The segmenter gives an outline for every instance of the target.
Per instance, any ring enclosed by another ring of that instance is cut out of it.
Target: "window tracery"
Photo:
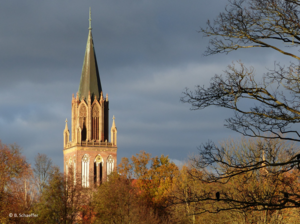
[[[97,155],[94,161],[94,183],[100,183],[102,182],[103,166],[103,159],[100,154],[98,155]]]
[[[82,159],[82,186],[85,187],[89,187],[89,156],[86,154],[85,154]]]
[[[95,140],[99,140],[99,110],[98,105],[95,104],[92,109],[92,139]]]
[[[114,166],[114,160],[112,156],[110,154],[107,159],[107,176],[111,174],[113,172]]]

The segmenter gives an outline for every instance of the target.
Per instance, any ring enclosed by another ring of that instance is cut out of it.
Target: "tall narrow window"
[[[92,139],[95,140],[99,140],[99,109],[97,104],[95,104],[92,109]]]
[[[101,184],[102,182],[102,168],[103,160],[101,156],[102,155],[97,155],[97,156],[94,161],[94,183]]]
[[[84,141],[86,140],[86,132],[87,134],[86,125],[86,119],[87,115],[86,108],[83,104],[80,108],[79,115],[79,124],[82,131],[81,134],[81,140]]]
[[[85,154],[82,159],[82,186],[85,187],[89,187],[89,158],[87,154]]]
[[[102,172],[103,174],[102,169],[102,161],[99,165],[100,172],[99,173],[99,179],[101,185],[102,183]]]
[[[113,171],[114,165],[114,161],[112,156],[110,154],[107,159],[107,176],[111,174]]]
[[[97,164],[98,163],[94,162],[94,182],[96,185],[97,181]]]

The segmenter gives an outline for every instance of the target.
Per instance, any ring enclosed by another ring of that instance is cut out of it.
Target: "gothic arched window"
[[[86,119],[87,115],[86,106],[82,105],[81,105],[79,113],[79,123],[81,130],[81,140],[84,141],[86,140],[87,133],[86,124],[87,120]]]
[[[89,156],[86,154],[85,154],[82,159],[82,186],[85,187],[89,187]]]
[[[95,140],[99,140],[99,108],[97,104],[95,104],[92,109],[92,139]]]
[[[107,176],[111,174],[113,172],[114,166],[114,161],[112,156],[110,154],[107,159]]]
[[[95,183],[101,184],[102,182],[103,166],[103,160],[100,154],[98,155],[97,156],[94,161],[94,183],[97,184]]]

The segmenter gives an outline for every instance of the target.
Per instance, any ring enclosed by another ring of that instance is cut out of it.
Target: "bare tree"
[[[299,67],[292,62],[286,67],[276,63],[274,69],[266,73],[261,81],[255,81],[253,68],[247,68],[240,62],[240,70],[234,65],[229,67],[224,76],[218,75],[211,79],[210,87],[206,88],[201,86],[197,86],[195,91],[185,91],[181,100],[192,105],[192,110],[202,109],[212,105],[231,109],[236,112],[234,117],[226,120],[227,127],[244,135],[254,137],[266,137],[263,133],[273,133],[272,138],[278,138],[297,141],[300,141],[299,134],[292,125],[300,122],[300,102],[299,95],[300,91],[299,74]],[[229,2],[225,12],[221,13],[213,23],[207,22],[208,28],[200,30],[204,35],[212,38],[205,54],[210,55],[220,53],[228,53],[234,50],[259,47],[262,48],[271,48],[278,52],[291,57],[298,61],[300,58],[292,49],[300,45],[300,19],[297,18],[300,14],[300,1],[292,0],[234,0]],[[254,106],[247,109],[241,107],[240,103],[249,100],[258,103],[258,106]],[[283,50],[276,42],[283,43],[291,43],[288,46],[290,51]],[[270,88],[276,84],[274,92]],[[283,134],[295,134],[289,137]]]
[[[234,50],[253,48],[268,48],[291,58],[292,62],[285,66],[275,62],[274,67],[263,74],[262,80],[256,80],[253,68],[247,68],[242,62],[238,62],[238,67],[234,64],[228,67],[224,75],[216,75],[211,79],[210,86],[206,87],[198,85],[194,91],[186,90],[180,101],[191,104],[191,110],[203,109],[210,106],[222,107],[235,111],[234,116],[226,120],[225,127],[249,137],[257,137],[272,140],[280,139],[300,142],[300,135],[296,126],[300,121],[300,76],[298,64],[300,57],[294,49],[300,46],[300,1],[296,0],[229,0],[227,7],[213,22],[208,21],[206,29],[200,29],[204,36],[212,38],[204,55],[212,55],[220,53],[229,53]],[[283,160],[274,159],[274,152],[266,145],[262,144],[259,152],[263,154],[263,149],[270,153],[265,159],[261,156],[247,156],[245,160],[241,161],[233,154],[227,154],[226,150],[209,142],[200,149],[200,157],[194,161],[195,167],[207,173],[199,179],[204,182],[221,184],[228,183],[234,179],[242,180],[252,177],[253,173],[268,170],[269,174],[268,178],[274,182],[279,183],[284,175],[289,175],[299,166],[300,156],[297,151],[292,151],[288,148],[284,149],[286,154]],[[276,200],[268,200],[262,196],[260,200],[240,199],[236,201],[236,196],[229,197],[224,191],[220,200],[226,204],[226,209],[239,209],[278,210],[289,207],[300,207],[300,195],[293,188],[288,192],[282,192]],[[206,200],[216,200],[213,192],[207,192]],[[217,168],[214,172],[207,172],[211,166]],[[216,212],[217,210],[209,209]]]
[[[40,193],[41,193],[48,182],[50,176],[53,171],[52,162],[52,160],[44,154],[39,154],[38,152],[38,154],[35,158],[35,162],[34,167],[33,169],[36,180],[37,185]]]
[[[44,222],[49,223],[92,223],[90,222],[85,222],[84,218],[81,213],[86,212],[89,202],[91,193],[89,189],[83,189],[78,175],[74,175],[72,167],[70,167],[68,176],[67,176],[60,172],[58,167],[53,166],[52,171],[48,178],[48,182],[45,186],[41,194],[40,200],[36,204],[33,210],[39,216],[31,221],[34,223],[40,223]],[[76,178],[76,181],[73,180]]]
[[[300,195],[299,170],[291,168],[291,165],[286,163],[286,159],[297,153],[297,147],[291,143],[277,139],[246,139],[244,138],[240,141],[229,141],[222,143],[220,147],[215,146],[211,149],[211,144],[204,145],[198,158],[192,158],[192,164],[193,168],[187,170],[189,177],[189,192],[188,197],[182,193],[178,192],[174,197],[174,204],[189,204],[193,205],[193,214],[197,216],[207,213],[216,214],[220,212],[224,215],[226,214],[232,217],[244,217],[244,221],[240,221],[237,223],[274,223],[297,223],[299,216]],[[252,165],[259,163],[260,169]],[[281,164],[281,166],[277,165],[273,166],[273,164]]]

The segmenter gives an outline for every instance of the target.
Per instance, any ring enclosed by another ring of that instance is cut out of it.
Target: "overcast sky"
[[[118,162],[124,157],[130,157],[143,149],[154,156],[167,155],[176,162],[185,161],[191,155],[197,153],[197,147],[210,140],[217,142],[231,137],[236,138],[241,136],[224,127],[224,120],[232,115],[232,111],[214,107],[199,111],[189,111],[190,105],[179,102],[185,87],[193,89],[195,85],[207,85],[214,74],[221,74],[231,62],[240,59],[248,65],[253,66],[258,75],[276,60],[280,61],[282,56],[270,50],[260,51],[256,49],[242,50],[226,55],[202,56],[209,41],[199,33],[200,27],[205,27],[206,21],[215,18],[228,2],[224,0],[193,0],[185,1],[175,0],[153,1],[135,0],[118,1],[104,0],[99,1],[59,0],[44,1],[36,0],[21,1],[20,0],[0,1],[0,138],[4,144],[16,143],[23,148],[23,153],[30,163],[39,152],[48,155],[57,166],[63,167],[63,132],[66,118],[71,121],[71,98],[78,90],[88,32],[89,7],[92,7],[92,30],[103,92],[108,93],[110,104],[110,129],[112,116],[115,115],[118,132]]]

